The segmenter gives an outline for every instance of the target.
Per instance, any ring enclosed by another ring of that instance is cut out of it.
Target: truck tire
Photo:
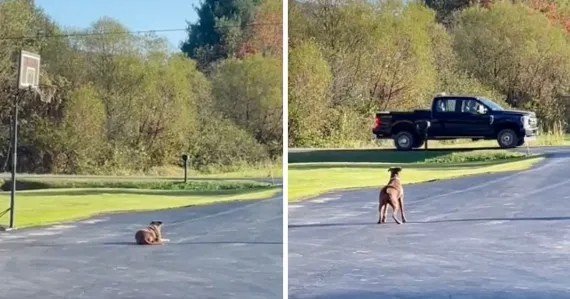
[[[407,151],[412,149],[415,142],[413,134],[407,131],[401,131],[394,136],[394,143],[397,150]]]
[[[512,148],[516,147],[519,142],[519,139],[517,135],[514,130],[510,129],[504,129],[498,132],[497,139],[498,143],[501,148]]]
[[[524,138],[520,138],[517,143],[517,146],[521,146],[525,144],[525,142]]]

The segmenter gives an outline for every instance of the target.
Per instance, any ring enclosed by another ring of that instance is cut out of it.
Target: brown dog
[[[397,219],[396,215],[399,209],[401,213],[402,222],[406,222],[405,214],[404,209],[404,193],[399,174],[402,169],[398,167],[387,169],[391,173],[389,182],[386,186],[381,189],[379,197],[379,217],[378,224],[382,223],[386,223],[387,210],[387,206],[390,205],[393,210],[392,214],[393,218],[398,225],[402,223]]]
[[[137,244],[142,245],[159,245],[163,244],[161,229],[162,223],[161,221],[152,221],[148,227],[144,229],[137,231],[135,235],[135,239]]]

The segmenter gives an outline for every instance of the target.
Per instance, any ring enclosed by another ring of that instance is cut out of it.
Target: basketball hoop
[[[37,54],[21,50],[20,59],[18,82],[18,86],[20,89],[35,88],[37,89],[39,87],[40,75],[40,56]]]

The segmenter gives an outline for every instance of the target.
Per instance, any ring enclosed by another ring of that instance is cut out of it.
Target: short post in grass
[[[188,160],[188,156],[187,154],[183,154],[182,157],[183,162],[184,166],[184,183],[187,183],[187,174]]]
[[[431,122],[427,120],[423,121],[421,121],[416,124],[417,130],[420,136],[422,136],[424,140],[424,148],[427,152],[428,148],[428,132],[431,125]]]

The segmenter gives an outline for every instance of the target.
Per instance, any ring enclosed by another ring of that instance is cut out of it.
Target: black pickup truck
[[[526,139],[534,138],[538,130],[535,112],[505,110],[499,105],[488,99],[480,97],[443,95],[435,97],[432,104],[432,110],[416,110],[412,112],[383,112],[377,113],[374,127],[372,131],[376,138],[381,139],[389,138],[394,140],[395,145],[398,150],[409,150],[422,147],[426,140],[470,139],[474,140],[487,139],[496,139],[501,148],[511,148],[523,145]]]

